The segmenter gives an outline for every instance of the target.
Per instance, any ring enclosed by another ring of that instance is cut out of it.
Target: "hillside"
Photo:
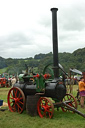
[[[26,69],[26,65],[30,67],[34,67],[35,72],[42,72],[42,71],[45,66],[53,61],[53,56],[51,52],[47,54],[42,54],[42,53],[35,55],[34,58],[30,57],[32,58],[18,59],[9,58],[7,59],[0,57],[0,73],[3,73],[4,69],[6,70],[4,71],[10,74],[22,73],[23,72],[21,71]],[[69,68],[75,68],[81,71],[85,70],[85,48],[81,48],[83,49],[78,49],[72,53],[68,53],[64,52],[65,53],[59,53],[59,62],[64,68],[67,73],[69,70]]]

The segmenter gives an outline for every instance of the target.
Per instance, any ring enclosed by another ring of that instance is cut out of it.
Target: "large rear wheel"
[[[24,109],[25,105],[25,97],[23,92],[20,88],[16,87],[14,87],[10,89],[8,93],[8,98],[7,96],[9,110],[12,112],[15,112],[22,113]]]

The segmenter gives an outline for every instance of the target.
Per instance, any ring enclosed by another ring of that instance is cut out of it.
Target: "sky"
[[[53,51],[52,48],[52,12],[49,10],[52,8],[58,8],[57,16],[58,34],[58,52],[60,53],[67,52],[72,53],[76,50],[80,48],[84,48],[85,46],[85,0],[0,0],[0,56],[4,58],[26,58],[33,57],[37,54],[41,53],[46,54]]]

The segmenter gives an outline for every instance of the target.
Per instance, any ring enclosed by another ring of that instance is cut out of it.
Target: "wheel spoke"
[[[9,97],[9,99],[15,99],[13,97]]]
[[[20,98],[21,93],[19,91],[19,96],[18,97]]]
[[[22,97],[20,98],[18,99],[21,100],[24,98]]]
[[[46,118],[46,113],[45,110],[42,116],[44,117],[45,116]]]
[[[13,104],[13,102],[10,102],[10,104]]]
[[[47,106],[49,102],[46,100],[45,101],[45,105]]]
[[[18,107],[18,110],[19,110],[19,107],[21,111],[22,109],[18,103],[16,103]],[[19,111],[18,111],[18,112],[19,112]]]
[[[15,99],[17,96],[17,92],[18,90],[16,88],[15,95]]]
[[[51,118],[52,114],[51,110],[49,113],[49,117]]]
[[[12,107],[12,109],[15,113],[16,110],[15,103]]]
[[[10,93],[13,98],[13,96],[12,91],[11,93]]]
[[[43,107],[43,102],[41,100],[40,106]]]
[[[15,90],[17,89],[13,89],[13,94],[16,99],[15,95],[16,93]]]
[[[20,102],[23,106],[23,100],[22,103],[19,99],[19,104]]]

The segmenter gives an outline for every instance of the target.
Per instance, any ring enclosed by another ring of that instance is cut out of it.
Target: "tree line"
[[[9,73],[10,74],[14,74],[18,73],[19,74],[23,72],[21,71],[26,69],[26,65],[29,67],[27,68],[32,67],[34,68],[34,72],[41,73],[42,73],[45,66],[50,63],[53,63],[53,55],[51,51],[50,53],[44,54],[41,53],[34,56],[34,58],[32,57],[23,59],[19,59],[7,58],[7,59],[0,57],[0,69],[4,69],[5,67],[5,72]],[[85,48],[81,48],[83,49],[78,49],[76,50],[72,53],[62,52],[64,53],[58,53],[59,61],[59,63],[63,66],[65,71],[68,72],[70,68],[75,68],[81,71],[84,71],[85,69]]]

